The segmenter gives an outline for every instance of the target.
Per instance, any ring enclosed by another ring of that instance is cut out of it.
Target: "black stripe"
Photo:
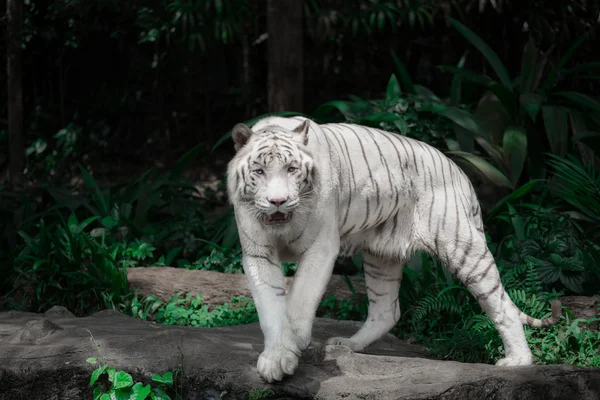
[[[390,186],[391,187],[389,188],[393,190],[392,182],[390,170],[387,164],[387,162],[375,137],[372,131],[372,130],[363,127],[365,130],[371,137],[378,151],[382,164],[385,168],[387,173]],[[380,202],[380,193],[379,186],[377,181],[375,181],[377,192],[377,206],[379,206]]]
[[[486,277],[489,272],[495,265],[495,261],[492,259],[485,270],[481,273],[472,277],[472,279],[470,278],[466,280],[465,285],[466,286],[468,286],[475,283],[478,283]]]
[[[347,235],[353,231],[353,230],[356,226],[357,225],[352,225],[348,230],[340,235],[340,237],[343,237]]]
[[[280,268],[280,265],[279,265],[267,257],[266,256],[258,255],[253,255],[247,254],[246,256],[248,257],[261,259],[265,261],[275,267]]]
[[[406,141],[411,148],[413,157],[413,160],[415,167],[417,175],[420,175],[417,163],[416,156],[416,152],[411,140],[410,139],[406,139]],[[403,138],[398,138],[400,139],[402,143],[402,139],[405,139]]]
[[[395,151],[398,159],[399,167],[400,170],[402,175],[402,178],[405,179],[405,172],[403,167],[402,166],[402,159],[400,155],[399,151],[396,145],[392,139],[388,137],[387,132],[382,132],[384,137],[391,143],[394,148]],[[406,149],[402,143],[400,142],[404,148],[404,149],[406,153]]]
[[[350,167],[352,182],[354,184],[354,188],[356,188],[356,182],[353,167],[353,163],[350,157],[348,146],[343,134],[343,132],[340,137],[344,144],[346,155],[348,160],[348,164]],[[349,195],[348,205],[342,225],[342,228],[346,224],[348,217],[352,201],[352,193],[353,195],[352,185],[349,185],[350,190],[348,191]],[[336,129],[336,133],[340,134],[339,133]]]
[[[477,296],[476,298],[478,301],[487,299],[488,298],[496,291],[501,287],[501,283],[500,278],[497,283],[488,293]]]
[[[447,199],[448,201],[447,186],[445,172],[445,163],[443,159],[441,157],[441,153],[437,152],[438,156],[440,159],[440,164],[442,171],[443,182],[444,190],[444,213],[442,221],[442,229],[445,230],[446,228],[446,221],[448,208]]]
[[[374,290],[367,285],[366,287],[367,291],[368,292],[372,292],[374,295],[379,296],[381,297],[385,295],[385,293],[378,292]]]
[[[430,183],[431,198],[431,202],[429,214],[429,220],[428,224],[429,228],[429,232],[433,233],[431,224],[432,222],[432,216],[435,200],[435,189],[433,185],[433,179],[432,174],[430,169],[428,168],[427,172],[429,173]],[[425,177],[426,179],[426,174]]]
[[[463,281],[467,286],[467,282],[471,279],[471,275],[477,270],[480,264],[486,257],[488,253],[487,251],[487,247],[484,247],[484,250],[481,256],[478,260],[464,277],[464,281]]]
[[[456,230],[455,234],[454,243],[458,243],[459,239],[460,226],[460,222],[458,206],[457,191],[456,185],[454,183],[453,169],[451,167],[450,171],[451,175],[451,179],[453,190],[453,195],[455,200],[456,216]],[[456,251],[456,247],[449,258],[454,259],[454,255]]]
[[[376,187],[377,193],[377,197],[379,197],[379,188],[377,184],[373,178],[372,172],[365,150],[364,146],[360,137],[356,131],[353,128],[346,124],[343,125],[354,133],[360,146],[363,156],[366,165],[369,173],[369,177]],[[365,220],[361,228],[362,230],[366,226],[369,220],[370,214],[370,207],[369,202],[367,197],[366,200],[366,213]]]

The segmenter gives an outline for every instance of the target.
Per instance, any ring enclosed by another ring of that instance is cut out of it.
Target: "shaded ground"
[[[165,326],[130,318],[112,311],[103,311],[84,318],[75,318],[65,309],[55,308],[44,314],[12,312],[0,313],[0,399],[22,400],[53,399],[91,399],[91,390],[88,385],[92,368],[84,360],[98,355],[95,345],[90,339],[90,333],[99,345],[103,356],[109,364],[132,373],[136,379],[148,380],[152,374],[180,368],[184,374],[184,399],[219,399],[223,390],[228,392],[222,399],[245,399],[250,388],[270,388],[274,393],[273,398],[302,399],[307,398],[332,399],[590,399],[600,399],[600,370],[567,366],[500,367],[426,359],[421,347],[403,343],[390,335],[369,349],[369,354],[357,354],[342,346],[319,347],[319,343],[331,336],[349,336],[359,327],[355,322],[318,319],[314,330],[315,346],[304,355],[296,374],[275,385],[266,385],[257,374],[255,364],[262,347],[262,336],[258,324],[213,329]]]

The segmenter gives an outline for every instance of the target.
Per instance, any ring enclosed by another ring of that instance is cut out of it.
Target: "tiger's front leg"
[[[338,224],[324,224],[324,229],[313,243],[303,254],[300,260],[286,299],[287,303],[288,318],[301,350],[305,350],[311,343],[312,328],[316,312],[331,276],[336,258],[339,253],[340,240],[339,233],[334,229]]]
[[[277,257],[271,254],[255,254],[245,251],[242,262],[259,317],[259,323],[264,336],[264,351],[260,354],[257,364],[258,373],[266,381],[270,383],[282,380],[285,374],[291,375],[297,367],[301,350],[288,320],[286,302],[284,277]]]

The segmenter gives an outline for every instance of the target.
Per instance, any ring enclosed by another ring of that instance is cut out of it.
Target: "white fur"
[[[364,254],[366,282],[370,301],[368,318],[362,328],[351,338],[331,338],[327,343],[346,345],[355,351],[361,351],[384,335],[400,318],[398,292],[404,263],[415,250],[427,250],[437,255],[467,286],[496,325],[504,343],[506,355],[497,365],[530,365],[532,357],[523,332],[522,323],[542,325],[549,322],[531,319],[516,308],[503,288],[493,258],[486,245],[479,205],[471,184],[460,168],[431,146],[386,132],[345,124],[320,125],[310,122],[308,131],[300,132],[305,119],[270,117],[255,123],[247,141],[236,141],[238,152],[228,166],[228,193],[235,210],[243,253],[243,264],[257,309],[266,347],[258,361],[258,373],[268,382],[279,380],[295,371],[301,351],[309,346],[315,313],[329,279],[338,254],[350,255],[360,251]],[[283,261],[299,261],[297,272],[287,294],[279,264]],[[290,160],[301,160],[311,172],[309,185],[297,172],[286,172]],[[262,219],[278,211],[292,214],[291,221],[270,227]],[[275,208],[266,200],[273,197],[287,198],[287,203]],[[262,164],[263,175],[251,172]],[[292,147],[284,158],[277,152]]]

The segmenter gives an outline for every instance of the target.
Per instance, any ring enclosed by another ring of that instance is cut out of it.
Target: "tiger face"
[[[307,202],[311,194],[314,175],[314,161],[306,147],[309,122],[307,121],[293,130],[286,130],[280,127],[266,128],[255,133],[245,125],[239,124],[234,127],[232,133],[237,153],[230,165],[229,191],[230,198],[251,206],[261,224],[275,227],[288,223],[296,212],[308,209]]]

